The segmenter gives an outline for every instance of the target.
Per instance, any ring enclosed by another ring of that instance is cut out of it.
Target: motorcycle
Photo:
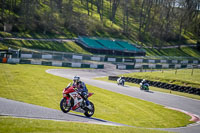
[[[144,83],[140,83],[140,90],[150,91],[149,90],[149,84],[147,83],[142,84]]]
[[[120,85],[124,86],[125,82],[125,80],[123,79],[117,79],[117,84]]]
[[[83,114],[87,117],[91,117],[94,113],[95,110],[94,105],[92,102],[89,102],[89,106],[86,106],[86,102],[79,93],[76,89],[75,87],[71,86],[71,82],[65,89],[64,87],[63,93],[63,97],[61,101],[60,102],[60,108],[64,113],[68,113],[71,110],[77,112],[85,113]],[[94,94],[95,93],[88,93],[88,98]]]

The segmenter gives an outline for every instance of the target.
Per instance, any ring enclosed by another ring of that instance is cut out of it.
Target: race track
[[[124,86],[126,87],[118,86],[117,84],[101,81],[95,80],[92,78],[99,77],[112,75],[116,75],[131,72],[133,71],[124,70],[126,71],[118,70],[110,70],[104,69],[100,70],[88,69],[51,69],[46,71],[48,72],[46,73],[50,73],[54,75],[60,76],[65,78],[72,79],[75,75],[79,75],[81,78],[81,80],[88,84],[101,88],[115,92],[127,95],[133,97],[141,99],[169,107],[171,107],[185,111],[190,113],[196,116],[200,116],[200,100],[197,100],[180,96],[178,96],[170,94],[152,91],[148,92],[140,91],[140,89],[136,87]],[[200,123],[196,123],[196,124],[186,127],[170,129],[165,129],[163,130],[185,133],[199,133],[200,131]]]
[[[79,75],[81,78],[81,80],[88,84],[104,89],[123,94],[129,96],[141,99],[152,102],[158,104],[183,110],[195,115],[200,116],[200,100],[196,100],[175,95],[158,92],[152,91],[148,92],[140,91],[140,89],[136,87],[124,86],[126,87],[118,86],[117,84],[100,81],[92,79],[98,77],[121,74],[126,73],[133,72],[135,71],[123,70],[113,70],[113,67],[108,66],[104,69],[50,69],[45,72],[66,78],[71,79],[76,75]],[[35,105],[25,103],[11,100],[2,98],[0,98],[0,115],[7,116],[12,116],[26,118],[46,119],[53,120],[70,121],[90,123],[109,125],[122,126],[128,126],[121,124],[112,122],[96,118],[88,118],[84,116],[71,113],[66,114],[59,110],[51,109]],[[162,129],[158,130],[163,130],[179,132],[184,133],[200,133],[200,123],[196,123],[185,127],[178,128]]]

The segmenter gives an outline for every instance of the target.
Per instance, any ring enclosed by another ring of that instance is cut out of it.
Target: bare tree
[[[123,5],[123,33],[124,31],[125,35],[128,35],[128,31],[129,19],[129,6],[128,6],[130,1],[128,0],[124,0]]]
[[[97,11],[100,17],[100,20],[103,21],[104,5],[104,0],[96,0]]]
[[[110,0],[110,6],[111,12],[110,19],[114,24],[115,22],[115,17],[117,10],[118,7],[120,3],[120,0]]]

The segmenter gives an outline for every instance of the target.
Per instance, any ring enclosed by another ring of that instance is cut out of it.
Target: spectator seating
[[[118,50],[122,51],[126,49],[124,48],[119,45],[114,41],[112,40],[108,40],[100,39],[96,41],[100,43],[103,45],[107,48],[113,50]]]
[[[85,37],[80,37],[79,39],[83,42],[90,47],[98,49],[104,49],[104,46],[103,45],[98,43],[96,40]]]
[[[144,56],[146,54],[144,50],[138,48],[134,45],[126,41],[120,40],[114,40],[102,38],[89,37],[85,37],[81,36],[76,41],[77,43],[81,45],[88,50],[95,53],[108,54],[122,55],[131,56]]]
[[[127,49],[125,50],[133,51],[137,51],[137,52],[141,50],[139,49],[133,45],[127,42],[123,41],[116,41],[116,43],[117,43],[125,48]]]

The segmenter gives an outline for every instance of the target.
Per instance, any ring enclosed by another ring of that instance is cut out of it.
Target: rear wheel
[[[66,99],[64,98],[63,98],[60,103],[60,108],[64,113],[68,113],[70,110],[72,106],[71,101],[71,100],[67,103]]]
[[[91,117],[94,113],[95,110],[94,105],[91,101],[90,103],[91,107],[91,109],[87,109],[86,107],[84,115],[87,117]]]

